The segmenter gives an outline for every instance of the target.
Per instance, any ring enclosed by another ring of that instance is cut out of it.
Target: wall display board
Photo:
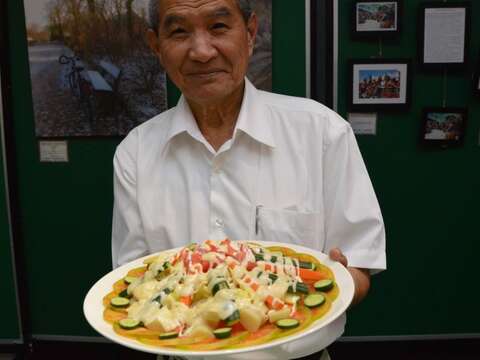
[[[421,4],[419,12],[419,32],[421,36],[419,44],[419,49],[420,63],[424,68],[436,69],[444,67],[462,69],[468,60],[468,53],[470,33],[470,2],[432,2]]]
[[[9,54],[12,65],[13,105],[13,133],[8,136],[15,140],[15,149],[17,157],[19,208],[25,246],[25,258],[32,332],[35,339],[58,337],[67,338],[79,336],[98,336],[88,325],[82,313],[83,299],[89,289],[100,276],[110,271],[112,266],[110,241],[113,198],[113,154],[121,138],[104,137],[68,138],[68,162],[39,162],[38,143],[35,132],[35,110],[31,96],[27,35],[25,25],[23,1],[7,0],[11,44]],[[271,84],[273,91],[290,95],[305,96],[305,1],[271,0],[272,79]],[[179,93],[167,84],[169,106],[175,105]],[[271,37],[265,29],[262,36],[264,43]],[[74,1],[59,1],[63,3],[73,3]]]
[[[364,1],[358,0],[353,3],[351,17],[351,30],[352,38],[357,39],[372,39],[377,40],[381,38],[391,39],[400,35],[403,20],[402,18],[403,0],[392,1],[376,0]]]
[[[480,251],[478,236],[478,213],[480,177],[478,135],[480,128],[480,100],[472,94],[472,75],[448,70],[448,76],[443,76],[442,72],[425,72],[417,66],[412,66],[412,96],[408,111],[377,112],[377,136],[358,136],[357,140],[381,207],[386,229],[387,270],[372,277],[370,293],[363,303],[351,309],[348,317],[345,336],[363,337],[368,336],[368,340],[448,338],[478,338],[480,333],[480,313],[478,309],[479,288],[475,285],[478,281],[477,255]],[[345,118],[349,111],[349,100],[345,95],[351,86],[350,75],[346,70],[351,58],[374,58],[379,61],[386,58],[403,58],[414,59],[418,56],[417,45],[419,36],[423,29],[411,22],[411,26],[405,26],[396,42],[383,41],[381,55],[378,43],[351,40],[348,14],[355,0],[338,0],[339,55],[338,112]],[[434,148],[426,150],[417,143],[424,108],[442,105],[446,107],[468,108],[468,128],[464,135],[463,146],[450,149]],[[410,0],[404,2],[403,14],[405,19],[415,19],[424,1]],[[480,18],[472,16],[471,34],[480,34]],[[466,47],[465,58],[478,58],[478,47]],[[480,1],[471,1],[471,14],[480,14]],[[449,0],[446,4],[462,6],[463,1]]]
[[[7,66],[8,61],[5,57],[6,51],[6,26],[3,22],[0,26],[0,131],[0,272],[1,276],[0,287],[0,309],[2,309],[2,326],[0,326],[0,344],[20,343],[22,337],[20,327],[19,310],[17,300],[17,291],[15,281],[15,277],[14,262],[12,254],[12,245],[11,228],[9,216],[7,186],[4,134],[4,119],[12,114],[5,112],[9,89],[7,85]],[[3,2],[0,6],[0,18],[5,19],[5,10]]]
[[[149,0],[134,0],[121,2],[113,0],[102,1],[24,0],[27,38],[33,103],[35,114],[35,135],[43,138],[62,137],[111,136],[124,136],[134,127],[167,109],[167,77],[156,56],[147,43],[146,32],[151,26],[158,27],[157,19],[149,13],[157,10],[149,8]],[[261,89],[270,90],[272,85],[271,20],[271,0],[254,1],[254,8],[258,15],[259,27],[254,54],[251,61],[248,75],[254,84]]]

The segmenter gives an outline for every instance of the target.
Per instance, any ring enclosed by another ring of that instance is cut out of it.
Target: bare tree
[[[96,7],[95,0],[86,0],[87,2],[87,4],[90,15],[95,15],[96,9]]]
[[[132,7],[133,3],[134,0],[126,0],[126,5],[127,25],[127,31],[130,38],[133,38],[133,11]]]

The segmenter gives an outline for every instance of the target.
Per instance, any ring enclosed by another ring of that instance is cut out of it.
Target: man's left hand
[[[330,250],[329,255],[332,260],[340,262],[344,266],[346,267],[352,276],[355,286],[355,291],[351,306],[354,305],[362,301],[367,294],[369,290],[370,286],[370,273],[368,269],[357,268],[348,266],[348,260],[339,248],[334,248]]]

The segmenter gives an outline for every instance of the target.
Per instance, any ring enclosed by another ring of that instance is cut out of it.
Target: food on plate
[[[201,351],[238,348],[262,344],[302,331],[328,312],[339,293],[333,272],[316,258],[308,254],[298,253],[287,247],[272,246],[267,247],[251,242],[235,242],[225,239],[221,241],[208,240],[200,244],[191,244],[177,251],[165,251],[144,261],[144,266],[131,270],[113,285],[113,291],[104,297],[104,319],[112,325],[117,334],[137,340],[145,344],[194,351]]]

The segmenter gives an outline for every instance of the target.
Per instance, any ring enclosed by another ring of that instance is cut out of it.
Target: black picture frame
[[[420,127],[419,141],[424,147],[437,148],[459,147],[463,145],[468,116],[468,109],[460,107],[426,107],[422,109],[421,129]]]
[[[472,86],[474,95],[480,97],[480,59],[477,63],[476,67],[473,74],[473,79]]]
[[[410,105],[412,76],[411,65],[411,60],[407,59],[350,59],[348,66],[349,79],[348,94],[348,106],[350,111],[363,112],[394,111],[403,111],[408,109]]]
[[[367,40],[390,39],[395,39],[400,35],[403,21],[403,0],[395,0],[391,1],[381,0],[371,0],[367,1],[363,0],[354,0],[351,9],[351,37],[356,40]],[[388,6],[390,10],[394,11],[393,15],[383,12],[382,15],[382,22],[379,21],[374,14],[368,14],[369,10],[376,7],[380,8],[383,6]],[[364,17],[369,15],[375,17],[369,20]],[[393,5],[393,9],[389,7]],[[365,18],[365,22],[361,20]]]
[[[466,70],[469,59],[468,58],[468,51],[470,43],[471,15],[471,3],[467,1],[450,3],[437,1],[435,2],[430,2],[422,3],[419,8],[418,19],[418,32],[420,37],[418,44],[418,62],[421,69],[427,71],[431,70],[435,71],[447,69],[457,71]],[[452,9],[453,8],[460,8],[465,9],[465,19],[463,57],[463,61],[439,62],[425,61],[425,16],[427,11],[430,10]]]

